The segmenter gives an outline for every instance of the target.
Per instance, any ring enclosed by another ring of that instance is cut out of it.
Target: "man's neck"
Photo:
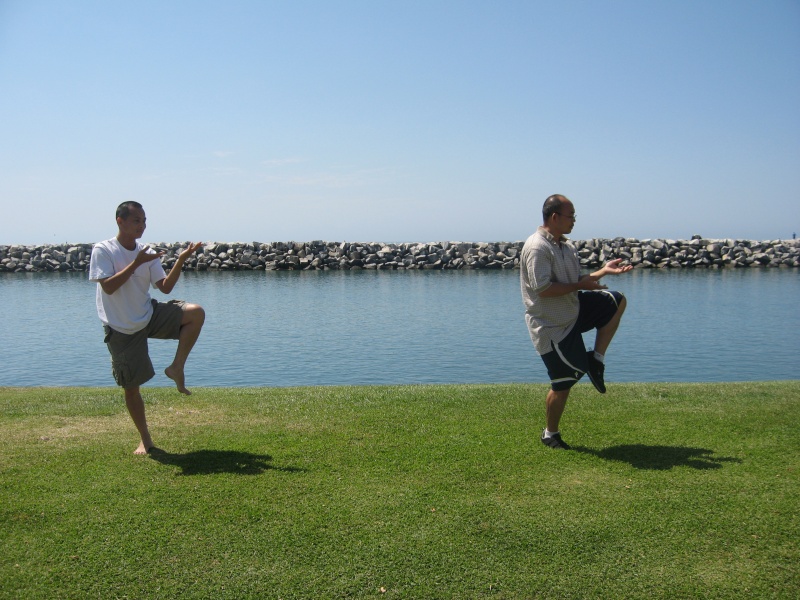
[[[125,249],[130,250],[136,250],[136,239],[129,236],[126,236],[119,232],[116,238],[118,241]]]
[[[553,238],[555,242],[560,244],[563,240],[563,236],[552,231],[547,225],[543,225],[542,228],[550,234]]]

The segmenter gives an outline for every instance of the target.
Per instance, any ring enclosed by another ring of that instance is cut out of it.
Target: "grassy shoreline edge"
[[[537,441],[543,418],[544,384],[362,386],[275,388],[197,388],[188,399],[167,388],[144,388],[152,432],[161,452],[145,458],[132,457],[136,434],[115,388],[0,388],[0,512],[2,519],[0,598],[98,597],[245,598],[374,597],[378,598],[795,597],[800,584],[798,467],[800,463],[800,380],[713,384],[612,384],[603,398],[586,385],[577,386],[563,422],[565,438],[577,449],[571,452],[550,451]]]

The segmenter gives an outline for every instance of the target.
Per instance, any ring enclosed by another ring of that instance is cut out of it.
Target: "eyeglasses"
[[[559,213],[555,213],[565,218],[569,218],[573,220],[574,222],[577,218],[577,214],[567,215],[566,215]]]

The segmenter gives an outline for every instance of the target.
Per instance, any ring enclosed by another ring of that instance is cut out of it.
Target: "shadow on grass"
[[[201,450],[180,454],[167,452],[153,447],[148,454],[150,458],[162,464],[181,467],[181,475],[204,475],[224,473],[229,473],[245,475],[257,475],[269,470],[288,472],[300,472],[305,469],[294,467],[281,467],[271,464],[271,456],[254,454],[247,452],[224,450]]]
[[[620,445],[599,450],[583,447],[571,447],[577,452],[594,455],[602,459],[628,463],[634,468],[646,470],[668,470],[674,467],[685,466],[700,470],[720,469],[727,462],[742,463],[741,459],[725,457],[715,457],[713,451],[708,449],[670,446],[650,446],[638,444],[632,445]]]

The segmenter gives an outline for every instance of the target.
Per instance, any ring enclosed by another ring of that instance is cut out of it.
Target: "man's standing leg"
[[[192,394],[185,386],[185,380],[184,369],[187,358],[198,338],[204,323],[205,313],[201,306],[193,304],[186,304],[183,308],[183,312],[177,348],[172,364],[165,369],[165,374],[176,383],[178,391],[187,395]]]
[[[569,389],[565,390],[557,391],[550,389],[546,398],[546,423],[548,431],[554,433],[559,432],[559,425],[570,391]]]
[[[560,420],[565,408],[570,389],[556,391],[550,388],[546,397],[546,421],[547,425],[542,434],[541,440],[543,444],[552,448],[561,449],[570,449],[570,446],[564,442],[560,435],[559,426]]]
[[[581,334],[578,327],[574,327],[560,343],[552,343],[553,350],[540,356],[547,369],[551,386],[547,393],[545,401],[546,421],[546,427],[543,431],[541,441],[546,445],[552,448],[569,449],[568,445],[561,439],[560,430],[560,421],[565,409],[571,388],[579,379],[585,355],[585,348]]]
[[[134,453],[138,455],[147,454],[154,446],[148,428],[145,415],[145,408],[143,399],[140,393],[140,386],[124,388],[126,405],[130,415],[141,437],[141,442]]]

